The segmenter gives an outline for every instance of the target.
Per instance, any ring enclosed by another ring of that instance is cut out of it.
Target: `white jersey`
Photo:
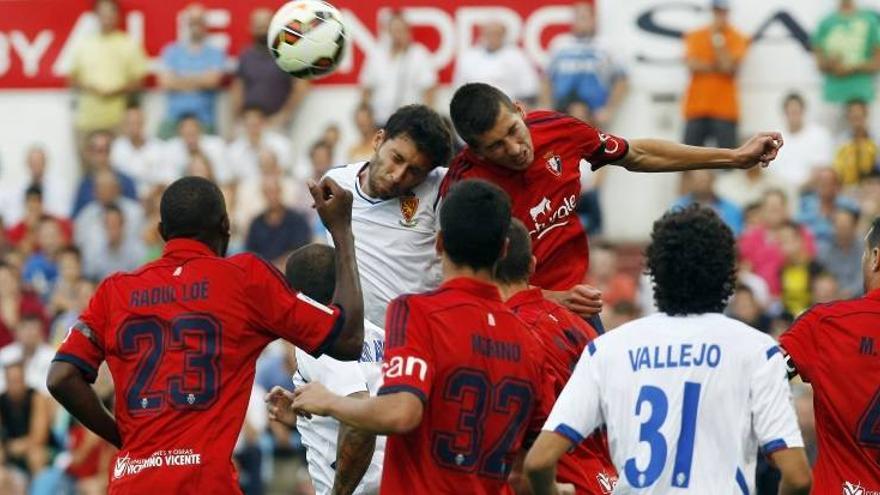
[[[374,397],[381,384],[381,366],[383,358],[385,337],[383,329],[365,320],[363,352],[359,361],[343,362],[324,355],[317,359],[300,349],[296,348],[297,370],[293,377],[293,384],[298,387],[310,382],[319,382],[338,395],[346,396],[359,392],[367,392]],[[312,419],[297,417],[297,427],[307,451],[306,455],[309,473],[317,495],[331,494],[335,476],[339,422],[331,417],[312,416]],[[386,438],[378,435],[374,453],[369,467],[355,492],[356,495],[376,494],[379,490]]]
[[[391,300],[404,293],[420,293],[434,289],[439,286],[442,279],[440,261],[435,252],[435,236],[439,228],[439,217],[436,206],[440,183],[446,174],[446,168],[437,168],[430,172],[423,183],[415,188],[412,196],[383,200],[368,197],[361,188],[358,175],[368,163],[361,162],[332,169],[325,175],[353,193],[352,222],[356,254],[364,301],[365,317],[376,325],[384,326],[386,309]]]
[[[783,448],[803,446],[781,352],[774,341],[767,335],[718,313],[679,317],[656,314],[629,323],[591,342],[584,352],[553,409],[544,429],[561,434],[577,442],[605,424],[613,461],[620,475],[614,494],[680,493],[737,495],[753,493],[757,450],[769,453]]]

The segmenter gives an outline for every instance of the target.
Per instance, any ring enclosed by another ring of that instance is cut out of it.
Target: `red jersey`
[[[582,319],[562,306],[546,299],[539,288],[518,292],[506,302],[507,306],[528,325],[532,328],[543,345],[550,369],[554,376],[556,398],[560,394],[587,344],[599,335],[595,329]],[[615,485],[616,470],[611,460],[605,434],[597,431],[559,460],[557,475],[558,481],[574,484],[577,494],[608,495]]]
[[[507,481],[517,453],[540,433],[553,402],[552,380],[544,373],[544,355],[539,343],[529,329],[503,303],[495,286],[469,278],[458,278],[446,282],[436,291],[420,295],[401,296],[390,304],[386,317],[386,351],[383,366],[384,383],[378,394],[409,392],[420,398],[425,405],[423,418],[419,426],[408,434],[388,436],[381,488],[383,495],[457,493],[470,495],[512,493]]]
[[[179,239],[168,242],[161,258],[129,274],[116,274],[104,280],[61,346],[55,359],[76,365],[90,381],[106,359],[115,385],[115,416],[123,443],[110,472],[109,494],[201,493],[208,494],[241,493],[230,457],[243,422],[254,379],[256,359],[267,344],[281,336],[307,351],[320,354],[335,338],[344,321],[339,308],[327,308],[290,289],[282,275],[270,265],[250,253],[220,259],[206,245],[193,240]]]
[[[880,345],[880,290],[875,290],[862,298],[853,300],[815,306],[798,319],[790,329],[780,337],[780,343],[793,360],[799,374],[813,385],[815,417],[819,455],[814,470],[813,493],[839,493],[847,484],[864,490],[852,489],[843,493],[880,493]]]
[[[586,234],[575,211],[580,196],[581,184],[580,161],[587,160],[594,170],[608,163],[621,159],[628,153],[629,145],[624,139],[603,133],[581,121],[563,114],[547,111],[533,111],[526,116],[525,122],[530,132],[534,150],[534,162],[524,171],[515,171],[495,165],[482,159],[467,148],[454,159],[441,187],[441,198],[456,181],[474,178],[488,180],[505,190],[511,198],[514,217],[522,221],[530,231],[534,254],[537,259],[536,271],[530,280],[531,284],[549,290],[566,290],[585,281],[589,260],[588,244]]]

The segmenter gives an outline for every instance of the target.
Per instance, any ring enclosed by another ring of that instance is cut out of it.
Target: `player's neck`
[[[522,283],[503,284],[499,283],[497,284],[503,300],[507,301],[508,300],[518,293],[529,290],[530,286],[527,282],[520,282]]]
[[[444,257],[442,263],[442,270],[444,282],[457,278],[462,278],[462,277],[474,279],[488,283],[494,284],[491,270],[475,270],[470,267],[457,265],[452,262],[446,257]]]

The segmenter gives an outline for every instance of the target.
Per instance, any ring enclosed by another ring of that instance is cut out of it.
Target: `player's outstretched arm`
[[[531,485],[531,489],[535,495],[554,495],[558,494],[556,483],[556,467],[560,458],[572,447],[573,443],[567,438],[554,432],[542,431],[526,456],[524,463],[524,471]]]
[[[345,423],[340,423],[337,444],[337,452],[335,474],[332,495],[349,495],[353,494],[369,467],[375,450],[376,437],[374,433],[355,428]],[[347,397],[358,400],[368,400],[369,394],[365,392],[357,392]]]
[[[344,189],[331,179],[325,178],[319,183],[310,182],[309,187],[318,214],[331,235],[335,246],[336,266],[336,285],[333,302],[344,310],[345,321],[339,336],[326,352],[331,357],[342,360],[357,360],[361,355],[364,337],[363,320],[363,300],[355,255],[354,240],[351,225],[352,193]]]
[[[637,139],[629,141],[629,152],[620,162],[627,170],[639,172],[669,172],[699,169],[748,169],[759,165],[765,167],[776,158],[778,151],[783,145],[782,135],[777,132],[763,132],[754,136],[739,148],[729,149],[690,146],[658,139]]]
[[[424,407],[420,398],[409,392],[398,392],[365,399],[357,399],[349,397],[342,397],[332,393],[319,383],[314,382],[295,389],[293,409],[298,414],[306,416],[312,415],[329,416],[358,429],[382,435],[407,433],[415,428],[421,423]]]
[[[779,495],[807,495],[810,493],[812,480],[811,475],[811,471],[804,448],[789,448],[779,450],[770,454],[770,458],[782,474],[779,490]]]
[[[53,397],[79,421],[87,428],[118,448],[122,447],[122,440],[115,419],[103,405],[95,392],[83,376],[80,370],[73,365],[66,362],[55,361],[51,365],[47,379],[47,386]]]

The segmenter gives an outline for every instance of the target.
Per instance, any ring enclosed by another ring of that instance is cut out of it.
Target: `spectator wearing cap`
[[[574,4],[572,8],[573,20],[570,33],[559,37],[550,47],[549,61],[542,87],[542,105],[551,106],[559,111],[566,111],[574,104],[584,105],[592,123],[600,127],[605,128],[612,122],[626,95],[628,86],[626,70],[607,42],[597,34],[597,26],[593,2],[580,2]]]
[[[834,211],[832,219],[833,231],[833,237],[819,244],[817,258],[824,268],[835,277],[839,284],[843,297],[848,298],[856,297],[862,294],[864,289],[861,267],[861,260],[863,247],[858,227],[860,213],[857,207],[838,206]]]
[[[267,35],[273,12],[265,8],[257,8],[250,15],[250,30],[253,41],[239,56],[238,68],[230,88],[230,103],[234,117],[239,118],[246,108],[260,108],[265,115],[269,126],[277,128],[287,128],[292,121],[295,111],[308,93],[309,81],[293,78],[279,69],[267,46]]]
[[[488,22],[481,27],[480,44],[463,52],[457,59],[453,75],[453,87],[458,87],[471,82],[482,82],[490,84],[504,91],[511,99],[532,105],[536,102],[539,91],[539,78],[536,68],[520,47],[506,39],[507,34],[506,27],[500,22]]]
[[[170,137],[176,124],[182,116],[189,114],[194,115],[208,132],[214,133],[217,129],[216,112],[217,91],[221,84],[225,66],[225,52],[207,42],[206,10],[203,6],[191,3],[182,14],[185,24],[184,35],[185,39],[171,43],[162,50],[158,78],[159,86],[167,92],[167,106],[165,123],[160,131],[161,136]]]
[[[835,170],[827,167],[816,170],[814,174],[814,189],[801,197],[799,212],[796,221],[810,229],[818,243],[829,242],[834,238],[834,232],[832,218],[836,209],[842,207],[858,211],[858,205],[855,200],[841,194],[841,185]]]
[[[823,97],[826,102],[837,105],[856,100],[872,102],[875,96],[874,77],[880,68],[880,22],[874,12],[857,8],[855,0],[839,0],[839,8],[821,21],[811,40],[813,52],[819,69],[823,75]]]
[[[725,0],[712,0],[711,5],[713,19],[710,25],[687,34],[685,40],[686,62],[691,75],[684,102],[684,114],[686,125],[684,140],[685,144],[702,146],[712,139],[720,148],[736,148],[738,122],[740,117],[736,76],[749,44],[748,38],[729,23],[729,2]]]

